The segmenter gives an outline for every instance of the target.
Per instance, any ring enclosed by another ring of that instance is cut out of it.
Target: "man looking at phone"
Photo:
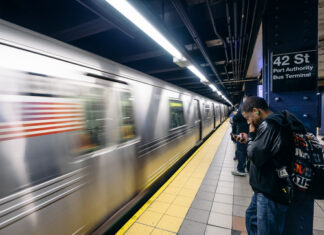
[[[301,122],[293,115],[286,111],[276,114],[271,111],[264,99],[257,97],[248,97],[242,108],[242,114],[248,120],[249,126],[249,134],[245,133],[240,133],[241,142],[248,142],[247,155],[251,159],[250,170],[250,184],[254,192],[250,205],[246,212],[246,227],[249,235],[270,235],[274,234],[279,235],[284,234],[284,229],[288,207],[288,203],[287,199],[282,191],[282,182],[279,177],[277,172],[278,166],[290,166],[294,154],[293,141],[291,131],[302,133],[305,129]],[[285,230],[285,234],[292,234]],[[302,233],[304,234],[312,234],[311,233]]]

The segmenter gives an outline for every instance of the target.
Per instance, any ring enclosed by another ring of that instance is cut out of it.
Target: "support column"
[[[288,110],[296,115],[310,132],[316,133],[317,113],[318,106],[316,95],[317,90],[318,64],[318,0],[269,0],[262,23],[263,31],[263,91],[264,97],[272,110],[277,111]]]
[[[321,94],[321,111],[319,112],[321,116],[320,119],[321,117],[321,129],[320,127],[319,132],[318,134],[320,135],[324,135],[324,90]]]

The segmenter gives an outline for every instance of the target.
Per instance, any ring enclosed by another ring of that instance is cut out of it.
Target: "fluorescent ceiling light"
[[[213,84],[209,84],[209,87],[214,91],[216,91],[217,90],[215,86]]]
[[[233,104],[218,90],[213,84],[209,84],[209,86],[213,91],[217,92],[218,95],[222,97],[225,101],[231,105]]]
[[[200,78],[201,82],[206,82],[208,81],[206,77],[194,66],[193,65],[189,65],[187,68],[199,78]]]
[[[178,60],[186,60],[186,59],[179,50],[170,43],[151,23],[142,15],[126,0],[104,0],[108,3],[123,15],[140,29],[145,33],[152,39],[168,52],[175,58]],[[194,65],[189,65],[187,68],[199,78],[201,82],[208,82],[208,80]],[[219,90],[213,85],[209,85],[213,91],[216,91],[218,95],[222,95],[223,98],[225,98]]]
[[[183,56],[162,34],[144,17],[127,1],[125,0],[104,0],[112,6],[129,20],[133,23],[150,37],[157,43],[167,51],[174,57],[178,59],[184,58],[183,57]]]

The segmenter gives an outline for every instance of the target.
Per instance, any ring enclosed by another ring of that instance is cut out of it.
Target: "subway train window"
[[[169,100],[170,114],[170,120],[171,118],[170,127],[172,129],[181,126],[182,126],[185,124],[183,108],[183,103],[182,101],[174,100]]]
[[[79,131],[73,135],[73,144],[72,153],[79,155],[86,154],[97,150],[105,146],[106,141],[105,138],[105,108],[104,99],[100,98],[91,98],[84,100],[83,104],[84,108],[85,122],[85,126],[84,130]]]
[[[121,134],[121,139],[123,142],[135,138],[136,134],[135,129],[134,119],[134,115],[132,103],[132,97],[130,93],[128,92],[121,92],[120,96],[121,102],[121,128],[120,126]]]
[[[97,98],[95,99],[90,99],[86,101],[86,121],[87,119],[86,126],[87,130],[91,139],[92,146],[93,145],[97,147],[102,146],[105,142],[105,132],[104,127],[105,113],[104,100],[102,99]]]
[[[205,107],[205,114],[206,120],[208,117],[208,119],[212,116],[211,109],[210,105],[208,104],[206,104]]]

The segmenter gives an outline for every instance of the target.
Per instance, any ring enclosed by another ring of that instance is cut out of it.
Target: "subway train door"
[[[222,123],[224,119],[223,111],[223,107],[224,106],[220,105],[220,117],[221,123]]]
[[[201,140],[202,136],[202,127],[201,116],[200,105],[199,100],[196,100],[195,98],[194,102],[194,106],[195,112],[194,110],[195,115],[195,119],[194,124],[196,130],[198,127],[198,132],[197,130],[198,135],[198,139],[197,143],[198,142]]]

